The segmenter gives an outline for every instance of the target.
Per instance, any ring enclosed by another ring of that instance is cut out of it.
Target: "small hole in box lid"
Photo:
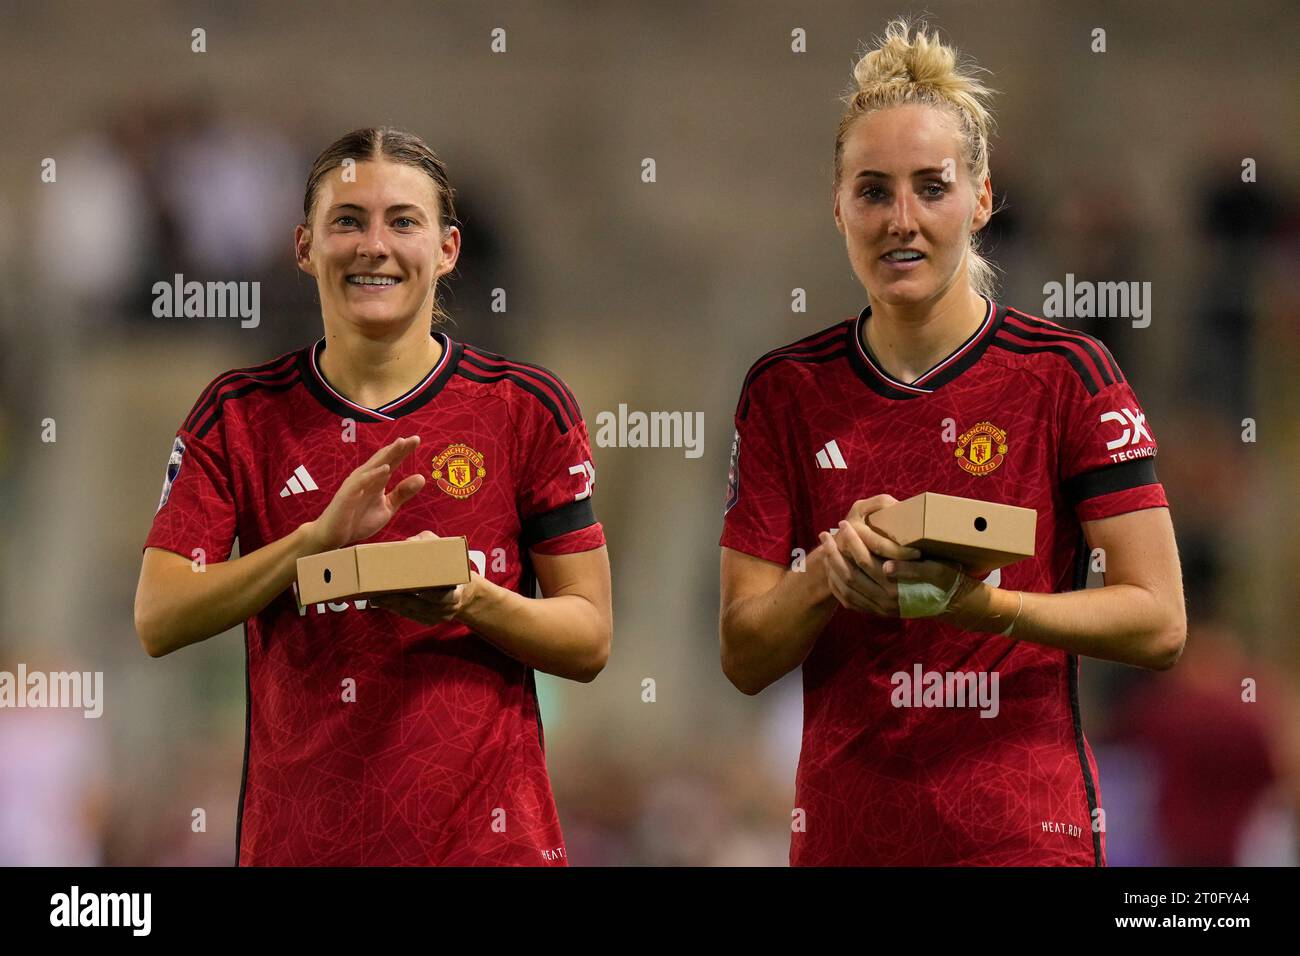
[[[974,525],[977,531],[984,532],[987,528],[987,520],[983,517],[976,517],[974,521]]]
[[[332,572],[327,567],[324,571],[324,580],[327,584],[331,582],[332,576]]]

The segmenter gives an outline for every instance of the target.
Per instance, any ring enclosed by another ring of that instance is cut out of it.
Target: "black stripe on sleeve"
[[[1104,494],[1157,483],[1154,456],[1102,467],[1082,473],[1064,482],[1063,487],[1067,500],[1073,505]]]
[[[596,519],[591,497],[574,501],[548,512],[524,520],[522,524],[521,544],[526,549],[538,543],[596,524]]]
[[[1072,345],[1088,356],[1094,368],[1089,370],[1099,373],[1101,385],[1100,389],[1122,380],[1122,376],[1113,373],[1093,342],[1086,339],[1048,333],[1023,330],[1007,324],[1003,329],[1004,333],[1031,343],[1039,342],[1051,345]]]
[[[199,423],[197,423],[191,433],[201,440],[220,418],[225,402],[259,390],[274,391],[284,391],[295,387],[302,379],[296,374],[291,378],[280,382],[270,383],[252,381],[235,388],[228,389],[214,396],[213,403]]]
[[[1039,318],[1014,310],[1010,310],[1015,319],[1051,337],[1078,341],[1089,353],[1098,364],[1098,368],[1104,372],[1108,371],[1114,382],[1123,382],[1125,377],[1104,342],[1099,338],[1077,330],[1071,330]],[[1016,328],[1008,324],[1007,329]],[[1027,333],[1024,337],[1030,337]]]
[[[1096,395],[1103,386],[1096,376],[1088,370],[1078,352],[1064,345],[1055,344],[1030,345],[1014,341],[999,334],[992,343],[992,346],[1018,354],[1031,355],[1043,352],[1050,352],[1062,355],[1074,369],[1091,395]]]
[[[182,427],[192,433],[197,430],[198,422],[204,419],[213,406],[220,403],[222,390],[242,380],[247,381],[273,383],[283,381],[285,376],[296,374],[296,364],[290,364],[278,369],[273,366],[284,361],[283,356],[274,363],[248,370],[235,370],[224,374],[210,384],[192,408]]]
[[[784,354],[769,362],[761,368],[756,367],[742,389],[742,394],[738,405],[737,414],[741,420],[747,420],[751,405],[752,386],[761,374],[777,366],[778,362],[786,362],[800,364],[815,364],[828,363],[839,359],[850,353],[844,348],[842,342],[831,342],[833,350],[822,354]]]
[[[581,417],[577,401],[572,392],[552,371],[539,366],[507,359],[494,353],[488,353],[474,347],[467,347],[464,353],[465,362],[473,363],[483,373],[496,373],[509,372],[530,377],[549,390],[558,400],[565,412],[571,425]]]
[[[524,390],[535,396],[546,408],[554,419],[561,434],[567,433],[571,427],[560,407],[549,392],[545,392],[534,381],[514,372],[503,372],[479,375],[464,363],[457,368],[457,374],[469,380],[481,383],[491,383],[506,380],[513,382]]]
[[[767,365],[787,356],[804,355],[820,351],[830,345],[843,343],[847,322],[841,322],[788,345],[767,352],[754,362],[746,376],[743,388],[748,388],[751,380],[764,370]]]

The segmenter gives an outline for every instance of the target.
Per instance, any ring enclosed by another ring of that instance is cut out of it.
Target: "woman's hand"
[[[869,515],[897,503],[896,499],[886,493],[855,502],[846,518],[838,523],[838,535],[823,531],[818,537],[827,557],[826,566],[827,579],[831,592],[843,607],[887,617],[897,617],[899,613],[896,583],[890,580],[883,568],[883,562],[888,559],[913,559],[922,556],[917,549],[901,546],[867,524]]]
[[[955,562],[931,560],[921,561],[901,561],[891,560],[884,562],[882,567],[889,579],[897,584],[907,582],[930,584],[949,597],[942,609],[935,612],[926,609],[928,600],[913,597],[911,616],[957,616],[965,611],[965,601],[972,591],[983,586],[981,581],[965,573],[963,568]]]
[[[426,590],[378,595],[369,598],[370,606],[390,611],[425,625],[431,626],[453,620],[471,601],[479,576],[471,568],[469,584],[432,588]],[[433,531],[426,530],[410,537],[406,540],[432,540],[438,537]]]
[[[344,481],[329,504],[315,521],[310,522],[310,539],[319,552],[341,548],[370,537],[386,526],[399,509],[424,486],[426,479],[420,474],[409,476],[387,494],[385,488],[391,474],[419,444],[419,435],[398,439],[377,451],[371,458],[352,472]]]
[[[901,616],[898,598],[898,582],[905,581],[930,583],[947,594],[959,576],[963,578],[948,605],[955,608],[970,590],[978,586],[979,582],[964,575],[959,565],[947,562],[914,560],[922,556],[918,549],[902,546],[871,526],[868,521],[869,515],[897,503],[891,495],[878,495],[872,498],[856,501],[846,519],[839,522],[839,533],[835,535],[823,532],[820,539],[827,552],[827,576],[831,591],[842,606],[862,612],[896,618]]]
[[[467,603],[465,593],[469,585],[457,585],[412,592],[394,593],[369,597],[370,606],[392,612],[427,626],[432,626],[454,620]],[[471,577],[476,577],[476,572],[471,571]]]

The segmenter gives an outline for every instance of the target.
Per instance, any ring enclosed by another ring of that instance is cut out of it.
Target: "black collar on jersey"
[[[434,398],[454,373],[463,352],[463,346],[442,332],[433,332],[442,345],[442,354],[438,362],[420,382],[401,396],[376,409],[365,408],[349,400],[330,385],[320,368],[319,358],[325,347],[324,336],[312,346],[299,352],[302,378],[309,392],[326,408],[342,416],[365,422],[393,421],[421,408]]]
[[[905,383],[889,375],[864,346],[865,324],[871,313],[871,307],[867,306],[851,324],[849,329],[851,340],[848,344],[850,364],[867,385],[884,397],[894,399],[910,399],[927,395],[956,378],[978,361],[993,340],[1005,317],[1006,309],[983,295],[987,304],[984,321],[965,342],[911,383]]]

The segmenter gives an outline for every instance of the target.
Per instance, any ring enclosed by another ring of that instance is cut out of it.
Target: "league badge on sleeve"
[[[724,510],[724,516],[737,503],[739,494],[739,475],[738,468],[739,446],[739,436],[738,431],[734,433],[727,479],[727,495]]]
[[[178,435],[175,439],[167,466],[165,479],[159,503],[155,513],[161,510],[168,500],[172,486],[181,469],[184,453],[186,448],[182,438]]]

